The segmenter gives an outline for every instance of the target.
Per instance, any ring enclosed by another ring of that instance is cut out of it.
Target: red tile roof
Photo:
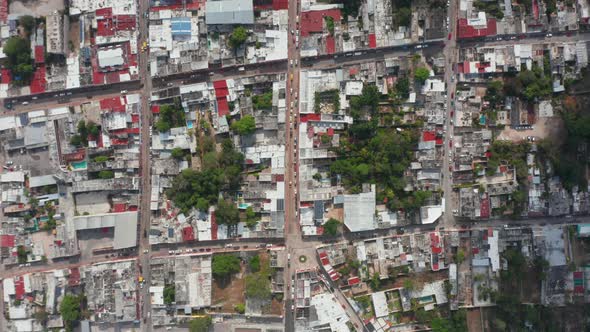
[[[125,106],[122,101],[120,97],[114,97],[110,98],[107,98],[100,100],[100,106],[101,110],[108,110],[114,112],[125,112],[126,110]]]
[[[9,84],[11,81],[11,73],[9,69],[2,69],[0,70],[1,78],[1,83],[4,84]]]
[[[275,10],[281,10],[288,9],[288,0],[273,0],[272,3],[272,9]]]
[[[68,278],[68,284],[71,286],[76,286],[80,284],[80,279],[81,281],[79,268],[75,267],[70,270],[69,280]]]
[[[24,284],[24,280],[22,276],[19,276],[14,278],[15,290],[15,298],[18,300],[22,300],[24,297],[25,291]]]
[[[112,17],[112,8],[110,7],[106,8],[101,8],[96,10],[95,13],[96,17],[106,17],[104,18]]]
[[[33,77],[30,84],[30,88],[31,94],[33,94],[42,93],[46,91],[46,83],[47,85],[46,76],[46,70],[44,65],[39,65],[36,69],[33,75]]]
[[[113,213],[119,213],[127,211],[127,204],[125,203],[115,203],[113,206]]]
[[[423,141],[426,142],[431,141],[435,141],[436,139],[436,133],[433,131],[424,131],[423,134]]]
[[[353,285],[359,284],[360,282],[360,278],[358,277],[352,277],[348,279],[348,285],[352,286]]]
[[[302,114],[300,117],[300,122],[316,121],[320,121],[321,119],[321,115],[319,114]]]
[[[15,235],[10,235],[4,234],[6,235],[0,235],[0,247],[5,248],[10,248],[14,247],[15,243]]]
[[[230,113],[228,101],[227,101],[226,97],[220,97],[222,98],[217,98],[217,102],[218,114],[220,116],[225,116],[229,114]]]
[[[0,21],[5,23],[7,22],[8,12],[8,0],[0,0]]]
[[[330,36],[329,35],[326,39],[326,44],[327,54],[334,54],[335,52],[335,41],[334,37]]]
[[[376,35],[374,34],[369,34],[369,47],[372,48],[376,48],[377,46],[376,39]]]
[[[462,19],[458,19],[457,26],[457,38],[459,39],[470,38],[483,37],[487,36],[496,35],[497,31],[496,24],[496,20],[492,18],[487,19],[487,24],[486,28],[477,29],[472,26],[468,25],[468,20],[464,18],[460,18]]]
[[[45,61],[44,46],[40,45],[36,45],[38,46],[35,46],[34,54],[35,56],[35,63],[40,64],[40,63],[44,63]]]
[[[161,113],[160,112],[160,105],[152,105],[151,108],[152,113],[157,114]]]
[[[301,13],[301,22],[300,26],[301,36],[307,36],[311,33],[323,32],[324,16],[330,16],[336,21],[341,21],[341,14],[339,9],[328,9],[330,10],[316,11],[309,11]]]
[[[186,242],[191,241],[195,239],[194,234],[194,229],[190,226],[188,226],[182,229],[182,233],[183,241]]]

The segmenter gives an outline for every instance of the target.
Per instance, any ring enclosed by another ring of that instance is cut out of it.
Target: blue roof
[[[171,24],[172,34],[175,35],[190,35],[191,33],[191,23],[190,18],[186,17],[177,17],[171,19]]]

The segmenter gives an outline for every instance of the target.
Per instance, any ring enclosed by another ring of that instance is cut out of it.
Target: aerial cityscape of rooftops
[[[0,0],[0,331],[36,331],[345,332],[590,331],[590,70],[588,65],[590,34],[590,0]]]

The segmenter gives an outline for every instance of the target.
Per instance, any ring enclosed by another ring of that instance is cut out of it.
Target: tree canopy
[[[182,148],[178,147],[176,147],[171,150],[171,155],[174,159],[178,159],[180,160],[184,158],[185,156],[185,152]]]
[[[173,284],[169,285],[166,285],[164,289],[163,296],[164,294],[164,303],[166,304],[170,304],[174,302],[175,302],[175,285]]]
[[[251,115],[246,115],[240,119],[235,121],[231,124],[231,129],[240,135],[248,135],[253,133],[256,129],[256,125],[255,118]]]
[[[259,110],[264,109],[264,110],[273,108],[272,107],[272,102],[273,92],[270,91],[252,96],[253,107],[255,110]]]
[[[159,118],[154,127],[160,132],[166,132],[172,128],[184,126],[186,125],[185,118],[185,113],[178,100],[174,104],[162,105],[160,108]]]
[[[414,72],[414,76],[415,80],[422,84],[430,77],[430,71],[428,68],[424,67],[417,67]]]
[[[20,17],[19,18],[19,25],[24,29],[27,34],[29,36],[35,27],[35,18],[32,16],[28,15],[24,15]]]
[[[323,226],[324,230],[324,234],[328,235],[329,236],[336,236],[338,233],[338,228],[341,223],[337,220],[333,218],[330,218]]]
[[[210,327],[212,323],[212,318],[209,316],[203,316],[201,317],[196,317],[191,320],[189,324],[189,331],[192,332],[208,332]]]
[[[30,42],[26,39],[18,36],[12,36],[4,43],[3,51],[6,55],[8,60],[7,66],[12,72],[14,81],[20,84],[26,85],[30,80],[34,69],[32,63]]]
[[[233,225],[237,224],[240,220],[239,215],[239,211],[236,205],[232,200],[220,199],[218,202],[215,212],[216,222],[219,224]]]
[[[247,39],[248,37],[248,30],[242,26],[239,26],[235,27],[231,34],[229,38],[229,43],[231,47],[236,48],[240,47]]]
[[[67,329],[71,330],[73,324],[81,318],[81,307],[82,297],[70,294],[66,294],[62,300],[59,311],[60,311],[63,320],[65,325],[66,325]]]
[[[224,279],[240,271],[240,260],[237,256],[230,254],[222,254],[220,255],[214,255],[212,262],[212,271],[213,275],[217,278]]]
[[[227,139],[222,142],[222,150],[219,154],[214,150],[214,146],[205,154],[201,171],[196,171],[192,169],[186,169],[174,178],[171,188],[166,191],[166,195],[174,202],[175,206],[179,208],[185,213],[194,208],[206,212],[210,205],[215,204],[218,200],[219,193],[223,190],[236,190],[240,185],[244,159],[243,155],[235,150],[232,141]],[[206,162],[205,158],[211,159]]]
[[[272,296],[270,277],[271,269],[268,260],[263,261],[259,259],[259,271],[251,273],[246,276],[245,281],[246,297],[253,299],[266,300],[270,300]]]

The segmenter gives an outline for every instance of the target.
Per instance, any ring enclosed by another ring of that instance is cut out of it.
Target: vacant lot
[[[526,140],[526,136],[532,136],[543,139],[545,137],[560,143],[564,137],[564,125],[561,117],[552,117],[550,118],[539,118],[537,122],[532,126],[535,128],[528,130],[516,130],[506,126],[504,130],[499,134],[498,139],[501,140],[509,140],[515,142]]]
[[[10,1],[9,8],[9,14],[23,14],[35,16],[46,16],[51,14],[57,10],[64,10],[64,0],[36,0],[20,1],[16,0],[14,1]]]
[[[467,310],[467,314],[466,315],[468,331],[473,332],[483,332],[482,324],[482,320],[481,313],[480,309],[470,309],[472,310]]]

